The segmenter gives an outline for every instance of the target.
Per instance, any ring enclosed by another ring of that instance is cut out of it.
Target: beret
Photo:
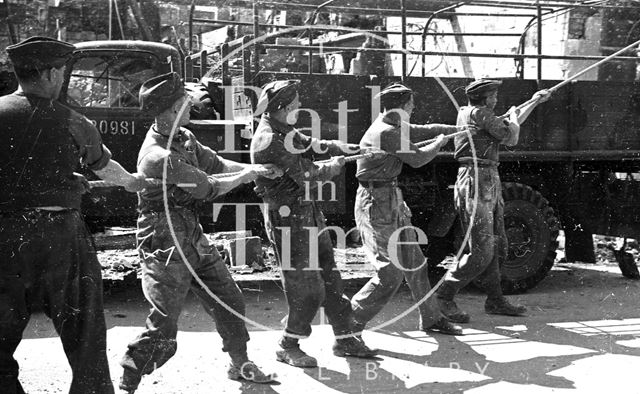
[[[399,97],[405,94],[414,92],[411,89],[399,83],[394,83],[386,87],[375,96],[375,98],[386,98]]]
[[[489,93],[497,90],[502,83],[502,81],[498,80],[484,79],[480,79],[470,83],[465,89],[466,95],[472,97],[481,97],[485,96]]]
[[[264,85],[256,107],[256,115],[266,112],[274,112],[284,107],[293,101],[298,91],[299,80],[275,80]]]
[[[48,37],[34,36],[6,48],[6,52],[14,67],[19,69],[32,70],[50,68],[58,68],[64,65],[70,58],[76,47],[71,44]]]
[[[173,71],[150,79],[144,82],[141,86],[139,93],[140,108],[144,111],[148,112],[154,116],[159,114],[172,106],[177,100],[186,95],[184,85],[179,75]]]

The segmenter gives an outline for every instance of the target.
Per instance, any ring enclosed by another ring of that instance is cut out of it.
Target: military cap
[[[270,82],[263,86],[262,91],[257,103],[256,114],[260,114],[263,112],[274,112],[285,107],[287,105],[293,101],[298,91],[299,80],[278,80]]]
[[[465,88],[465,92],[468,97],[474,98],[478,98],[486,96],[490,93],[498,89],[498,88],[503,82],[499,80],[483,79],[479,79],[471,83]]]
[[[139,93],[140,108],[144,111],[148,112],[154,116],[159,114],[172,106],[175,102],[186,94],[183,82],[178,74],[174,72],[170,72],[150,79],[144,82],[141,87]]]
[[[18,69],[31,70],[51,68],[58,68],[64,65],[70,58],[76,47],[71,44],[48,37],[34,36],[6,48],[6,52],[14,67]]]
[[[386,87],[375,96],[375,98],[385,98],[399,97],[407,93],[414,93],[411,89],[399,83],[394,83]]]

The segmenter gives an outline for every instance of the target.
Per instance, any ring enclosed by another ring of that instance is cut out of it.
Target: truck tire
[[[526,185],[517,183],[506,182],[502,184],[503,189],[502,193],[505,204],[504,211],[505,230],[509,241],[509,247],[507,259],[500,268],[502,289],[505,294],[510,294],[523,292],[536,286],[547,274],[554,264],[558,242],[559,223],[553,210],[549,205],[547,200],[538,192]]]

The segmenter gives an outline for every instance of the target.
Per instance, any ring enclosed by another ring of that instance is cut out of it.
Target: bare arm
[[[283,172],[275,166],[269,164],[261,165],[255,165],[240,163],[229,160],[225,160],[225,173],[238,173],[236,174],[224,177],[209,176],[209,181],[215,183],[215,187],[217,191],[217,195],[222,195],[227,193],[240,185],[254,181],[259,176],[263,176],[272,179],[283,176]],[[271,171],[270,173],[264,174],[265,169]]]
[[[514,107],[512,107],[508,113],[509,115],[509,128],[510,132],[507,139],[503,140],[503,144],[507,146],[514,146],[518,144],[520,130],[520,126],[528,117],[536,107],[539,104],[546,101],[550,98],[550,93],[544,89],[535,93],[532,98],[532,101],[519,110]]]
[[[236,162],[232,160],[222,158],[222,157],[218,156],[218,161],[222,164],[223,168],[222,173],[240,172],[250,167],[252,166],[249,164],[242,163]]]
[[[414,144],[401,134],[399,127],[386,129],[382,131],[379,136],[380,142],[380,149],[395,156],[403,162],[414,168],[420,167],[432,160],[436,155],[441,147],[445,145],[447,141],[442,134],[437,137],[437,141],[421,148]]]
[[[243,184],[248,183],[256,179],[257,177],[256,173],[251,168],[241,169],[238,174],[226,177],[221,177],[209,176],[210,182],[215,183],[216,195],[219,196],[225,194],[229,192],[235,188]],[[237,172],[235,171],[228,171],[231,172]]]
[[[455,133],[455,132],[465,130],[468,126],[460,126],[441,124],[437,124],[432,124],[419,125],[415,124],[409,124],[410,129],[410,137],[411,141],[419,141],[434,138],[441,134],[447,135]]]
[[[505,139],[503,139],[502,143],[507,146],[514,146],[518,144],[519,138],[520,128],[518,116],[515,110],[510,112],[508,128],[509,128],[509,133]]]
[[[413,144],[410,145],[411,152],[398,153],[397,156],[405,163],[414,168],[418,168],[432,161],[440,150],[449,141],[442,135],[437,136],[435,141],[421,148],[419,148]]]
[[[540,104],[549,100],[552,94],[547,90],[543,89],[535,93],[532,97],[532,102],[527,105],[520,110],[518,116],[518,124],[522,124],[528,117],[538,104]]]
[[[144,181],[144,175],[136,173],[132,174],[125,170],[117,161],[109,160],[106,166],[99,170],[94,170],[92,171],[102,179],[114,184],[125,187],[126,191],[134,192],[142,190],[146,185]]]

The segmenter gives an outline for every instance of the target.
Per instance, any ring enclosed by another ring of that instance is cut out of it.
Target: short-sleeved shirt
[[[455,126],[439,124],[418,125],[412,124],[406,124],[408,134],[405,138],[402,134],[401,122],[396,116],[380,114],[365,133],[360,142],[360,148],[376,148],[391,153],[382,157],[361,159],[357,161],[357,168],[356,177],[361,181],[379,181],[392,180],[400,175],[404,163],[411,163],[415,158],[417,147],[412,141],[423,140],[433,138],[439,134],[447,134],[456,130]]]
[[[472,125],[477,127],[477,131],[473,138],[474,145],[478,159],[485,159],[495,162],[499,162],[499,145],[511,136],[511,132],[508,121],[498,118],[493,111],[485,106],[465,106],[460,108],[457,120],[457,125]],[[455,137],[455,152],[454,156],[457,160],[473,158],[470,142],[467,135],[463,135]]]
[[[81,196],[85,189],[80,177],[73,173],[79,170],[81,164],[92,170],[102,170],[111,160],[111,153],[103,144],[98,130],[87,118],[59,102],[18,91],[0,98],[0,122],[3,126],[0,135],[0,180],[4,186],[0,190],[0,213],[47,206],[57,206],[65,208],[79,209],[81,204]]]
[[[181,128],[174,134],[169,147],[169,137],[157,132],[154,124],[148,131],[138,156],[137,171],[149,178],[166,179],[167,187],[167,194],[170,207],[194,207],[197,201],[210,201],[218,195],[217,180],[209,175],[224,172],[224,164],[219,158],[215,151],[201,144],[191,132],[185,128]],[[143,212],[147,210],[156,210],[163,206],[163,192],[162,185],[148,187],[143,191],[139,193],[139,209]],[[166,178],[163,177],[166,160]]]
[[[312,145],[316,145],[330,154],[343,154],[336,141],[326,140],[320,140],[304,135],[291,126],[280,122],[264,113],[252,139],[251,148],[251,159],[253,164],[273,164],[285,172],[281,178],[271,179],[262,176],[255,180],[257,193],[273,208],[294,203],[297,199],[305,194],[305,190],[317,190],[317,182],[331,179],[330,171],[326,167],[317,165],[313,161],[313,152]],[[317,193],[310,193],[311,197]]]

